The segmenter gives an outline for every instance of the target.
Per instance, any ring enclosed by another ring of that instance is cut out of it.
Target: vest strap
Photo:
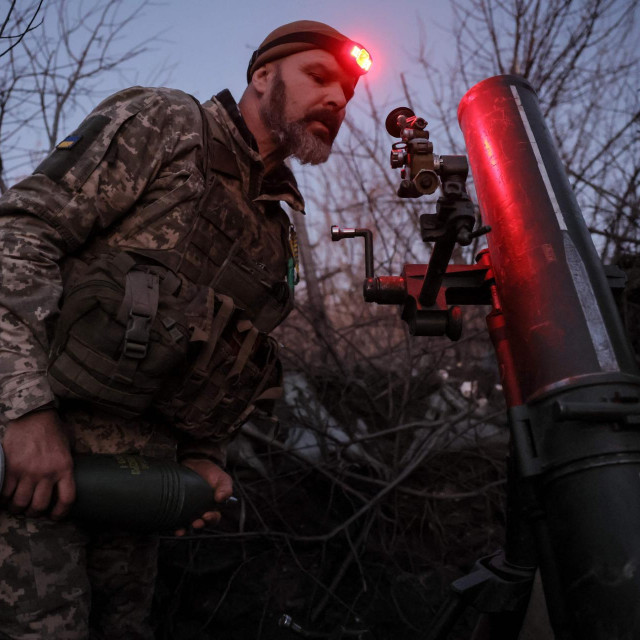
[[[118,321],[126,320],[126,327],[123,346],[113,379],[125,384],[133,381],[134,376],[140,362],[147,354],[150,337],[151,327],[157,313],[159,298],[159,275],[148,269],[131,269],[127,274],[125,280],[125,292],[122,304],[118,312]]]

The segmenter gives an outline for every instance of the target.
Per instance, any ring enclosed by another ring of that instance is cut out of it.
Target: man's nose
[[[334,83],[329,87],[329,91],[327,93],[325,101],[326,105],[331,107],[337,111],[344,109],[346,107],[347,101],[344,90],[339,83]]]

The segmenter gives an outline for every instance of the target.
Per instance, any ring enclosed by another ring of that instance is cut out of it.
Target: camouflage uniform
[[[134,87],[108,98],[31,175],[0,197],[1,288],[0,293],[0,407],[3,423],[57,402],[47,380],[48,351],[66,275],[75,260],[88,258],[115,247],[157,251],[174,257],[185,285],[212,278],[216,256],[228,248],[215,234],[222,225],[232,229],[234,251],[239,247],[273,280],[286,280],[289,255],[286,216],[278,203],[285,200],[294,210],[303,211],[303,202],[291,173],[284,165],[266,177],[257,147],[231,95],[226,90],[202,105],[180,91]],[[91,638],[152,638],[146,619],[155,571],[156,541],[148,537],[96,534],[67,523],[0,515],[0,638],[88,638],[88,611],[91,619]],[[214,426],[182,432],[180,426],[145,416],[131,421],[64,402],[59,411],[71,434],[74,452],[137,453],[159,457],[203,456],[224,464],[224,443],[229,433],[214,433]],[[222,162],[206,165],[212,146]],[[201,211],[216,211],[215,228]],[[290,306],[284,305],[276,322],[285,316]],[[213,129],[217,140],[208,139]],[[203,113],[208,123],[203,130]]]

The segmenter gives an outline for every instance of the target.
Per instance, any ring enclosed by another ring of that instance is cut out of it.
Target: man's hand
[[[75,484],[73,474],[73,464],[68,440],[55,410],[44,410],[32,413],[8,423],[3,443],[6,461],[6,469],[2,492],[2,499],[12,513],[24,513],[31,518],[47,512],[55,491],[57,498],[49,517],[55,520],[63,518],[68,512],[75,498]]]
[[[216,464],[206,459],[193,459],[184,459],[181,463],[196,472],[207,481],[214,491],[214,498],[216,502],[221,503],[228,499],[233,494],[233,483],[231,477]],[[191,526],[196,529],[201,529],[207,524],[217,524],[221,517],[220,511],[210,511],[205,513],[199,518],[194,521]],[[180,529],[174,532],[176,536],[182,536],[186,534],[186,529]]]

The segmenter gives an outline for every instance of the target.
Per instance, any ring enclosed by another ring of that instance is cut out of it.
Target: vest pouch
[[[57,397],[86,402],[120,416],[133,417],[140,415],[147,409],[169,375],[186,366],[189,331],[178,296],[181,282],[178,276],[167,268],[135,252],[102,254],[85,266],[81,273],[72,272],[73,282],[65,292],[52,346],[48,372],[49,383]]]
[[[257,329],[261,332],[266,334],[271,332],[285,319],[293,308],[293,297],[286,283],[277,281],[267,281],[260,270],[248,259],[242,260],[243,255],[233,257],[215,277],[217,289],[227,292],[231,292],[237,304],[245,309],[246,314]]]
[[[275,400],[282,396],[282,371],[278,357],[278,345],[274,339],[259,331],[243,313],[235,308],[230,297],[216,294],[216,310],[215,319],[223,330],[210,332],[195,361],[183,378],[180,388],[173,395],[160,393],[153,406],[174,423],[177,428],[189,433],[191,437],[213,440],[225,440],[255,413],[270,414]]]

